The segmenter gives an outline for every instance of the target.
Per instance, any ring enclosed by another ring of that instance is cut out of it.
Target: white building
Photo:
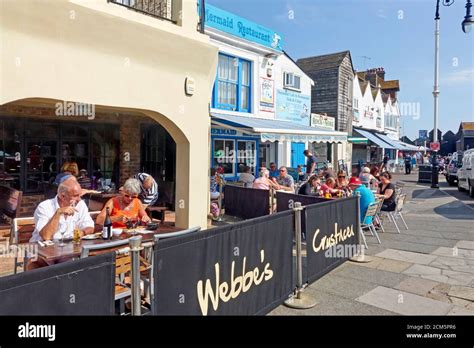
[[[281,35],[269,29],[211,5],[206,5],[205,33],[211,37],[211,43],[218,47],[219,55],[217,71],[210,108],[211,118],[211,167],[223,166],[225,178],[236,181],[246,165],[256,174],[260,166],[269,167],[270,162],[274,162],[279,166],[294,166],[305,163],[303,152],[309,144],[318,141],[340,142],[347,141],[347,134],[338,132],[331,132],[322,128],[310,127],[311,88],[314,83],[281,48]]]

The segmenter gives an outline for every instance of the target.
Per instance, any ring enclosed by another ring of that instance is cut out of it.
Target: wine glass
[[[65,225],[60,225],[59,230],[59,231],[61,235],[61,242],[57,245],[61,247],[62,247],[66,245],[64,242],[64,235],[66,232],[68,228],[67,224],[63,224]]]

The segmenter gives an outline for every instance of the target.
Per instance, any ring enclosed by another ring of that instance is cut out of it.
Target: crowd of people
[[[352,196],[357,192],[361,197],[361,216],[364,216],[369,205],[375,201],[375,195],[381,195],[384,199],[382,210],[387,211],[394,211],[396,203],[396,191],[394,186],[391,182],[392,176],[387,170],[387,166],[382,164],[381,169],[377,166],[363,166],[359,172],[353,172],[350,178],[345,170],[342,169],[336,172],[330,168],[316,169],[316,159],[309,150],[305,150],[304,155],[308,159],[304,171],[302,165],[297,166],[297,184],[293,177],[288,174],[288,168],[284,166],[278,168],[274,162],[270,163],[269,168],[264,167],[260,168],[257,177],[253,175],[249,166],[245,166],[238,180],[242,186],[248,188],[268,190],[272,189],[305,195],[322,197],[331,199]],[[211,169],[211,201],[220,198],[225,198],[219,184],[225,185],[224,171],[221,167]],[[211,213],[218,214],[219,210],[216,202],[211,202]]]

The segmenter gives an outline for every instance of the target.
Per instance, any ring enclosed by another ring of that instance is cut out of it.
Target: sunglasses
[[[125,193],[124,195],[125,197],[135,199],[133,198],[138,198],[138,195],[133,195],[127,194]]]
[[[339,178],[346,178],[346,176],[339,176]]]

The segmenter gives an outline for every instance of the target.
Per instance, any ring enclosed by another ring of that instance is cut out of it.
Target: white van
[[[465,151],[463,157],[462,163],[462,167],[458,169],[457,173],[458,179],[458,190],[461,191],[467,190],[470,196],[474,198],[474,149],[470,149]]]

